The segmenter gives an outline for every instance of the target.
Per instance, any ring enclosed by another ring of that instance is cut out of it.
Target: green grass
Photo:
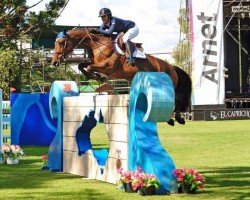
[[[233,199],[250,199],[250,149],[249,145],[250,137],[250,120],[243,120],[239,121],[190,122],[183,126],[178,124],[174,127],[169,126],[165,123],[158,123],[159,136],[162,144],[171,155],[177,167],[183,166],[196,168],[206,179],[206,188],[198,191],[195,195],[189,194],[172,194],[169,196],[141,196],[137,194],[126,193],[117,189],[115,185],[99,181],[86,179],[74,175],[62,173],[54,173],[40,170],[42,163],[40,160],[41,155],[47,152],[48,147],[23,147],[27,156],[21,159],[19,165],[13,166],[4,164],[0,165],[0,199],[79,199],[83,200],[88,199],[102,199],[109,200],[124,199],[128,200],[143,199],[172,199],[176,200],[189,199],[218,199],[222,200]],[[92,140],[95,146],[100,147],[109,147],[106,139],[104,126],[99,126],[93,130]]]

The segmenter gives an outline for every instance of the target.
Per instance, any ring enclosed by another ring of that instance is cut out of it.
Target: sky
[[[86,26],[100,26],[102,22],[98,15],[100,9],[104,7],[111,9],[113,16],[120,18],[134,21],[138,26],[140,31],[138,36],[131,41],[135,42],[143,43],[144,53],[170,53],[179,41],[179,25],[177,21],[178,14],[180,6],[184,7],[184,0],[108,0],[92,0],[88,1],[80,0],[69,0],[69,2],[59,18],[55,21],[57,25]],[[49,2],[49,0],[42,0],[44,1],[34,8],[36,10],[44,10],[44,4]],[[27,0],[28,6],[39,1],[40,0]]]

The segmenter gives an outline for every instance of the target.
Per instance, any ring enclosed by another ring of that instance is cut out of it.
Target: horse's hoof
[[[102,82],[106,82],[107,80],[108,79],[104,76],[101,76],[100,81]]]
[[[185,120],[183,118],[179,117],[180,118],[175,118],[176,120],[179,124],[183,124],[184,125],[185,124]]]
[[[167,123],[172,126],[176,125],[174,124],[174,120],[172,119],[170,119]]]

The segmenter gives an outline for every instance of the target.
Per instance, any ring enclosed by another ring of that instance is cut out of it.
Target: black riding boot
[[[126,42],[125,43],[126,52],[128,53],[127,61],[129,65],[133,65],[135,61],[133,57],[133,48],[132,44],[129,40]]]

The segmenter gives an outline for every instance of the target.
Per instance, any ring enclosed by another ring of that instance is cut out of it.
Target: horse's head
[[[82,47],[87,48],[89,47],[91,50],[91,44],[89,43],[93,42],[93,35],[89,32],[91,31],[86,28],[75,28],[77,29],[73,29],[67,32],[65,30],[61,32],[57,35],[56,40],[54,44],[55,48],[54,49],[54,53],[52,63],[54,66],[58,66],[59,65],[61,60],[66,59],[69,54],[76,48]],[[95,37],[94,37],[95,40],[97,38]]]
[[[52,63],[54,66],[58,66],[59,65],[61,60],[66,58],[67,56],[68,55],[73,51],[74,47],[71,41],[70,42],[70,37],[66,31],[64,29],[64,31],[59,33],[57,36],[56,40],[54,44],[55,48],[54,49],[54,53],[52,61]]]
[[[103,35],[91,33],[91,29],[85,28],[81,28],[77,29],[71,29],[73,30],[67,32],[65,31],[59,33],[54,44],[55,45],[53,58],[52,63],[55,67],[59,65],[61,60],[66,59],[69,54],[76,48],[81,48],[88,49],[90,54],[94,57],[96,52],[96,55],[100,57],[98,60],[105,58],[106,60],[107,56],[109,56],[111,51],[113,51],[113,45],[111,42],[111,38],[107,37],[104,37]]]

